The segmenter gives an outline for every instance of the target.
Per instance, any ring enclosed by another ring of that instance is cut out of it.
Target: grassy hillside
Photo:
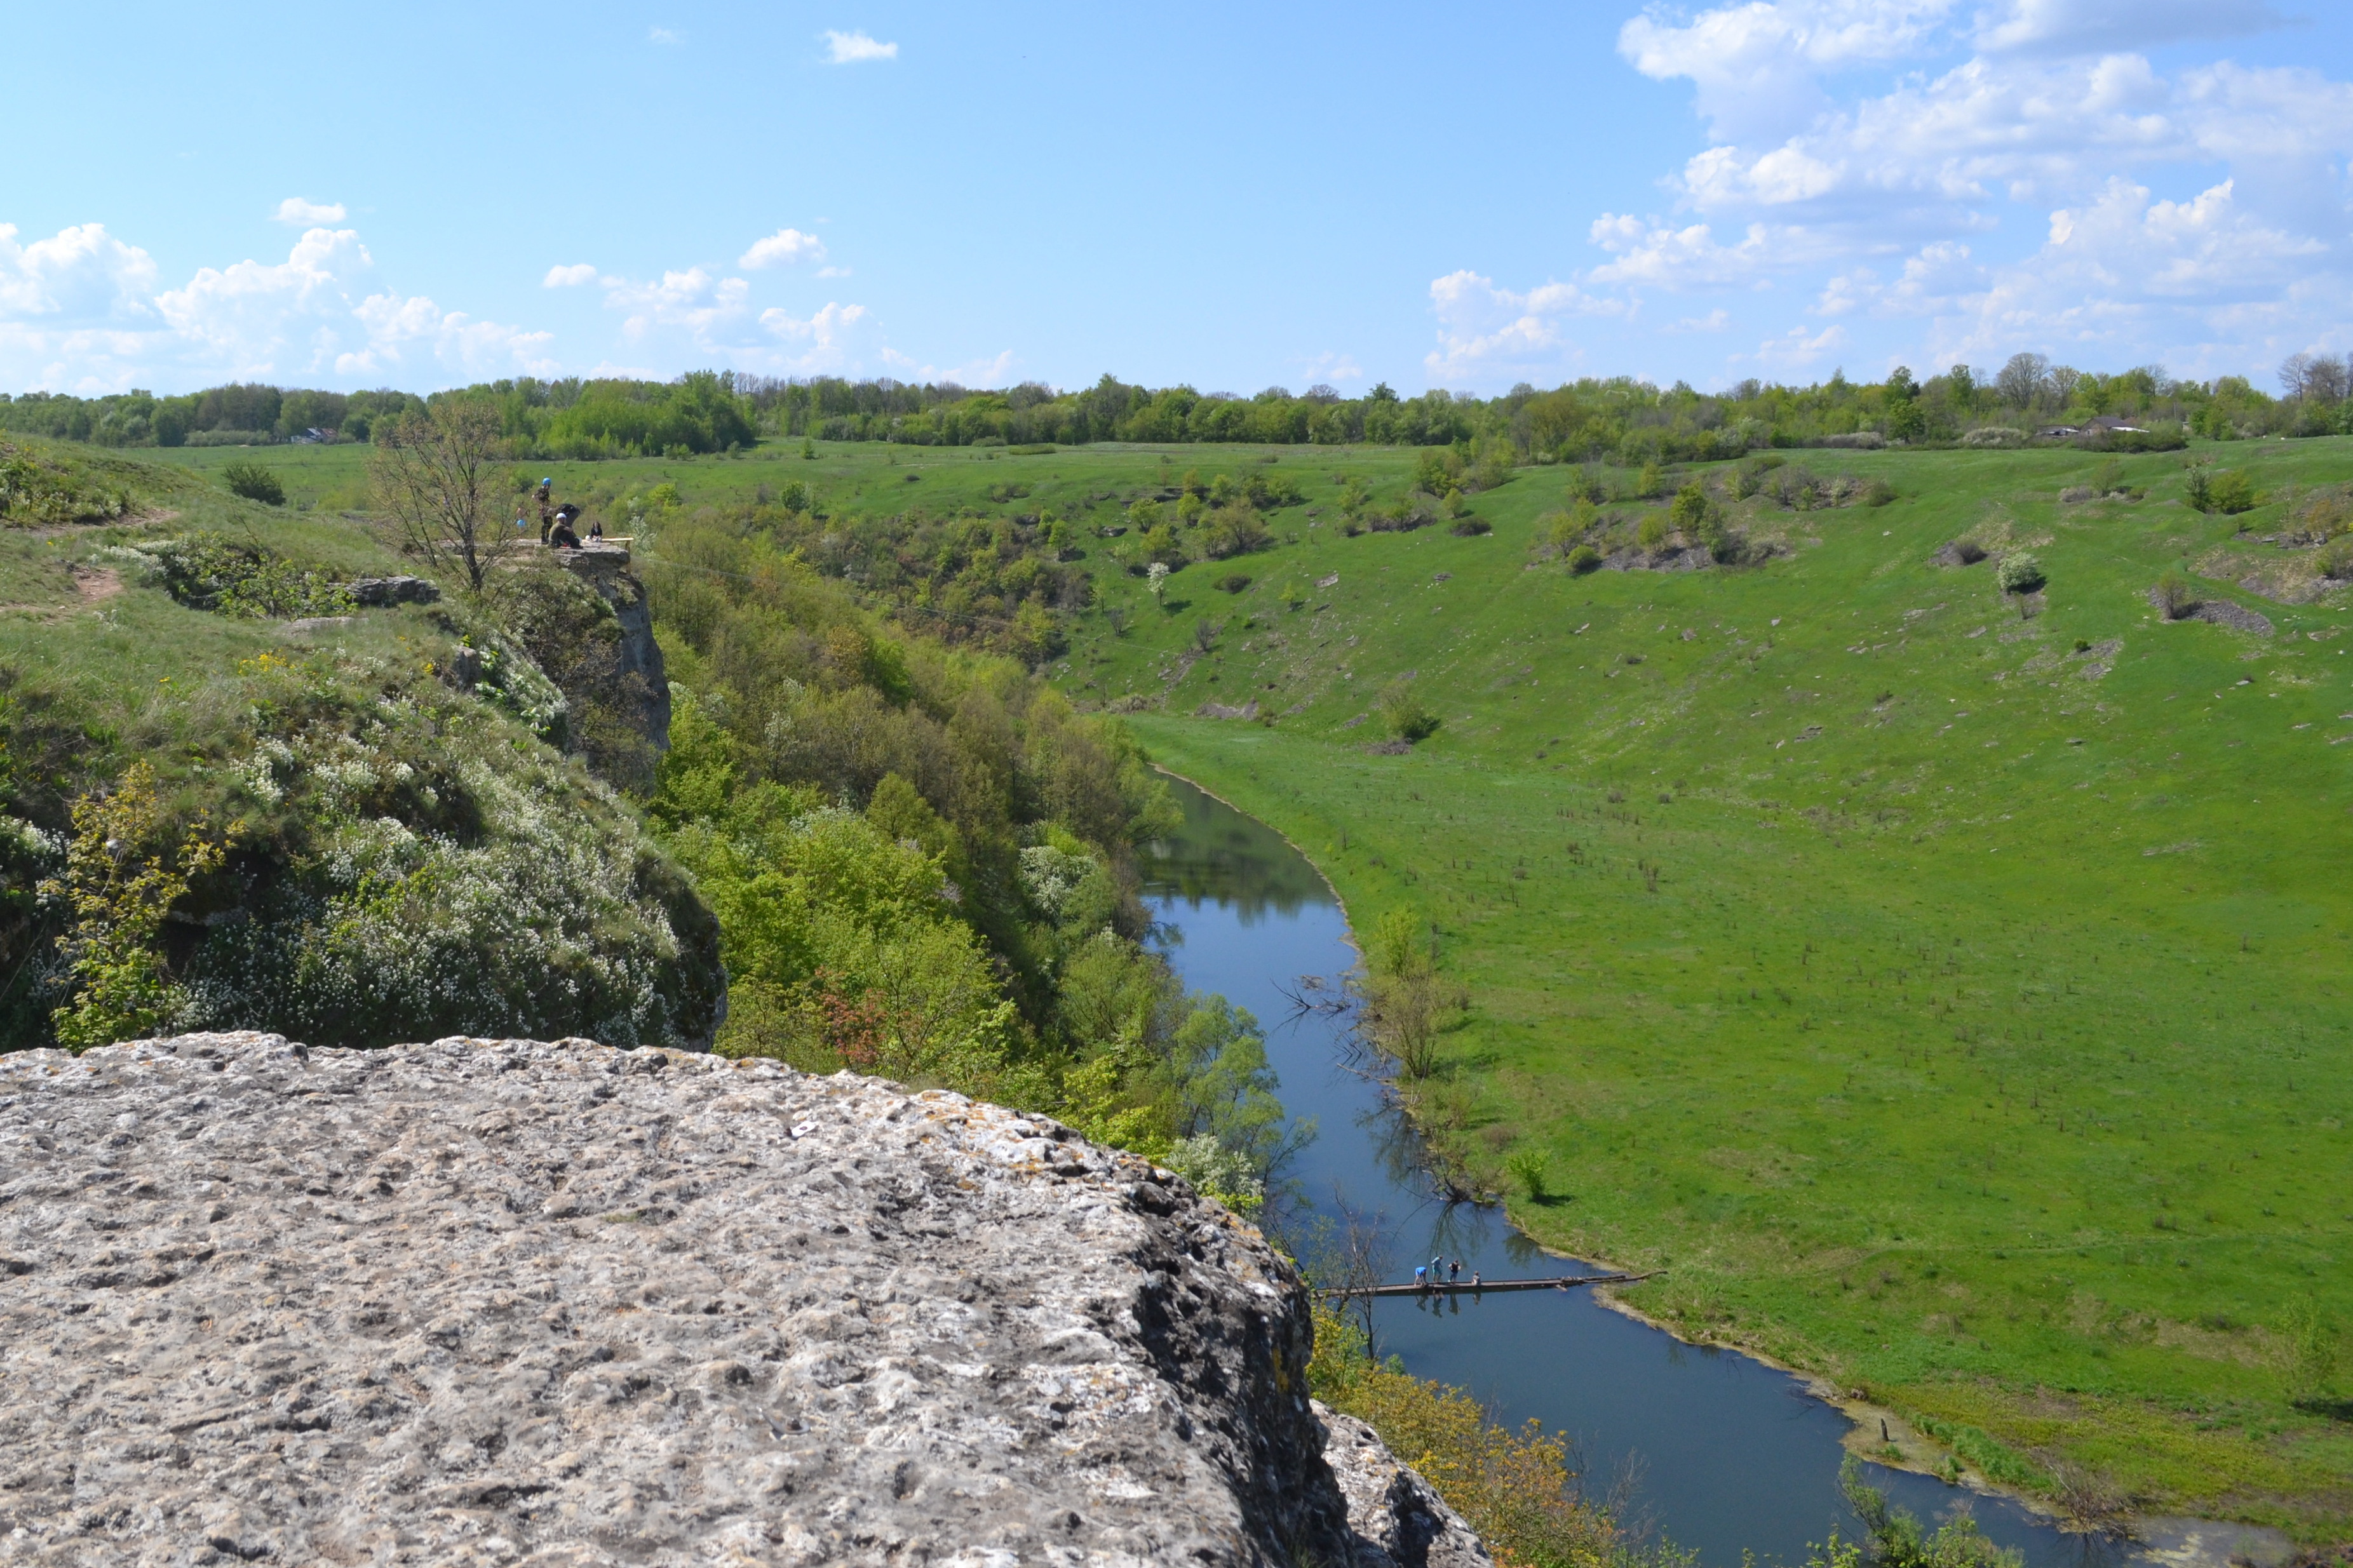
[[[254,506],[177,470],[106,458],[84,448],[11,438],[0,457],[40,474],[47,497],[98,496],[69,521],[12,508],[0,522],[0,1048],[122,1037],[159,1027],[268,1027],[353,1045],[453,1032],[593,1033],[625,1043],[709,1037],[722,983],[712,917],[615,793],[546,742],[560,731],[563,700],[498,623],[457,601],[369,609],[352,605],[337,584],[405,564],[341,516]]]
[[[1652,476],[1669,493],[1696,476],[1753,564],[1692,571],[1570,571],[1556,522],[1597,479],[1602,502],[1584,537],[1622,563],[1669,503],[1630,471],[1526,468],[1417,531],[1348,532],[1344,485],[1396,503],[1425,454],[1365,449],[1097,447],[1039,453],[769,444],[738,458],[554,466],[559,489],[645,526],[658,561],[667,482],[682,511],[755,506],[797,482],[816,491],[805,546],[822,566],[919,611],[949,579],[906,544],[860,545],[887,516],[986,522],[1004,552],[1036,552],[1049,520],[1065,521],[1091,602],[1064,609],[1056,679],[1075,701],[1125,708],[1163,760],[1283,829],[1330,871],[1360,923],[1401,907],[1427,920],[1472,1001],[1411,1096],[1453,1161],[1493,1184],[1515,1152],[1542,1157],[1545,1197],[1515,1188],[1514,1217],[1550,1243],[1672,1271],[1637,1300],[1691,1335],[1742,1342],[1861,1387],[1942,1430],[1965,1467],[2054,1495],[2275,1520],[2313,1539],[2353,1530],[2353,1407],[2324,1365],[2353,1309],[2348,1114],[2353,899],[2340,868],[2353,841],[2353,636],[2333,598],[2283,605],[2232,585],[2259,574],[2291,598],[2318,588],[2312,550],[2263,543],[2353,473],[2353,441],[2334,438],[2126,457],[2103,483],[2140,497],[2063,502],[2108,461],[2074,451],[1788,453],[1849,503],[1797,510],[1718,464]],[[1282,474],[1303,499],[1264,510],[1265,549],[1179,566],[1154,598],[1128,504],[1219,475]],[[355,497],[363,450],[272,451],[294,503],[331,508]],[[2260,612],[2272,633],[2162,616],[2147,596],[2168,569],[2189,572],[2195,597]],[[2247,476],[2266,502],[2233,518],[2185,506],[2189,459]],[[2027,603],[1998,587],[1995,563],[1937,564],[1961,537],[2039,559],[2049,585]],[[1409,754],[1378,754],[1384,691],[1442,721]],[[235,454],[173,453],[195,476]],[[1263,722],[1194,716],[1256,703]]]
[[[2074,1467],[2147,1506],[2244,1513],[2327,1536],[2353,1520],[2353,1410],[2319,1380],[2312,1325],[2353,1315],[2348,1085],[2353,906],[2341,868],[2353,837],[2347,616],[2333,601],[2285,607],[2201,578],[2201,595],[2259,609],[2274,636],[2159,616],[2146,595],[2168,565],[2284,569],[2300,556],[2241,539],[2280,527],[2281,502],[2228,521],[2185,509],[2179,457],[2126,459],[2145,500],[2062,504],[2098,459],[2021,452],[1848,456],[1837,466],[1896,486],[1894,505],[1747,515],[1791,553],[1743,571],[1570,573],[1531,546],[1569,476],[1527,470],[1476,506],[1493,533],[1339,536],[1328,527],[1259,561],[1260,579],[1339,577],[1293,612],[1254,585],[1229,599],[1177,574],[1159,608],[1131,590],[1134,633],[1083,642],[1071,680],[1163,703],[1138,725],[1164,760],[1284,829],[1330,869],[1358,920],[1402,904],[1428,917],[1474,1003],[1414,1099],[1458,1161],[1493,1183],[1512,1151],[1539,1151],[1550,1195],[1514,1215],[1547,1242],[1672,1271],[1636,1299],[1689,1332],[1751,1344],[1940,1423],[1972,1468],[2058,1492]],[[1938,548],[1972,531],[2032,548],[2050,580],[2030,619],[1984,564],[1938,566]],[[2266,492],[2353,478],[2353,443],[2232,450]],[[1367,755],[1381,686],[1402,673],[1443,725],[1409,756]],[[1251,700],[1285,716],[1274,728],[1185,716]]]

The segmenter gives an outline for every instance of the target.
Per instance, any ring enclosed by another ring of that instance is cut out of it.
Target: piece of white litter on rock
[[[793,1126],[790,1130],[790,1136],[797,1139],[803,1137],[818,1130],[818,1124],[814,1121],[803,1121]]]

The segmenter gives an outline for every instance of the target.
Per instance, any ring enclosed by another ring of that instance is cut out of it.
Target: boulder
[[[382,576],[355,579],[348,586],[354,602],[360,605],[379,607],[408,603],[429,604],[438,603],[442,594],[438,584],[428,580],[410,575]]]

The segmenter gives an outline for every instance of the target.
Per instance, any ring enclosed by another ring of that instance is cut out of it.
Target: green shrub
[[[1540,1203],[1546,1201],[1547,1194],[1546,1184],[1548,1163],[1541,1152],[1525,1145],[1513,1151],[1505,1163],[1505,1169],[1511,1179],[1519,1184],[1531,1201]]]
[[[1602,564],[1603,558],[1600,552],[1590,544],[1579,543],[1570,549],[1566,559],[1571,574],[1581,575],[1596,570]]]
[[[2226,515],[2234,515],[2253,510],[2261,501],[2251,477],[2245,470],[2225,470],[2213,475],[2208,487],[2212,510]]]
[[[1864,505],[1874,508],[1885,506],[1897,499],[1898,492],[1894,485],[1883,477],[1869,481],[1862,492],[1862,499]]]
[[[2190,506],[2202,512],[2233,515],[2252,510],[2260,502],[2251,476],[2243,470],[2217,470],[2200,464],[2190,467],[2185,483],[2185,498]]]
[[[220,472],[221,481],[231,492],[242,498],[274,506],[282,505],[286,500],[283,486],[275,470],[261,464],[241,460],[227,464]]]
[[[2300,1403],[2312,1403],[2327,1398],[2333,1382],[2337,1362],[2336,1328],[2313,1297],[2308,1295],[2290,1304],[2281,1335],[2284,1344],[2284,1373],[2291,1399]]]
[[[1218,580],[1216,585],[1219,590],[1231,595],[1238,595],[1250,588],[1252,579],[1245,574],[1234,573],[1226,575]]]
[[[1643,517],[1637,530],[1637,542],[1646,552],[1655,552],[1664,547],[1669,532],[1666,518],[1662,514],[1652,512]]]
[[[1993,1544],[1968,1512],[1958,1512],[1930,1533],[1910,1511],[1890,1504],[1884,1493],[1866,1484],[1860,1461],[1851,1453],[1842,1463],[1839,1483],[1849,1505],[1863,1524],[1869,1546],[1841,1545],[1833,1531],[1828,1548],[1810,1559],[1807,1568],[1858,1568],[1866,1562],[1873,1568],[2021,1568],[2022,1554]]]
[[[37,459],[5,443],[0,443],[0,519],[21,527],[102,521],[120,517],[131,510],[131,500],[127,491],[98,485],[66,463]]]
[[[323,573],[301,567],[258,542],[236,541],[218,533],[200,532],[186,537],[132,547],[162,566],[165,589],[182,604],[239,619],[283,618],[340,615],[354,608],[348,585]]]
[[[1441,721],[1421,702],[1413,689],[1411,677],[1404,677],[1391,682],[1382,691],[1377,702],[1386,726],[1392,737],[1412,742],[1425,739],[1440,726]]]
[[[53,1020],[58,1042],[71,1051],[160,1032],[184,1011],[187,994],[172,981],[159,945],[166,915],[187,892],[191,878],[206,875],[221,864],[221,847],[200,837],[181,838],[160,795],[153,766],[143,760],[134,763],[111,790],[86,796],[73,806],[74,835],[68,848],[65,875],[43,889],[70,904],[76,922],[65,944],[74,999],[57,1009]]]
[[[1567,1437],[1546,1434],[1535,1420],[1514,1431],[1492,1423],[1482,1404],[1461,1389],[1412,1378],[1398,1363],[1374,1361],[1364,1331],[1322,1304],[1314,1309],[1314,1352],[1307,1370],[1310,1391],[1333,1408],[1367,1422],[1397,1458],[1414,1468],[1473,1529],[1500,1563],[1598,1568],[1635,1559],[1609,1513],[1583,1500],[1577,1492]]]
[[[2195,586],[2187,574],[2177,569],[2168,569],[2160,575],[2157,586],[2157,596],[2160,609],[2168,619],[2179,619],[2195,610],[2199,602]]]
[[[1997,580],[2002,593],[2022,595],[2031,594],[2043,587],[2048,580],[2036,557],[2026,552],[2017,552],[2002,556],[1997,566]]]

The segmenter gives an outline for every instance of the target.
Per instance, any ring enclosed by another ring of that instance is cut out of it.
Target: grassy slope
[[[160,592],[118,592],[111,565],[77,572],[76,563],[111,541],[201,529],[258,541],[302,561],[362,573],[400,572],[405,566],[363,530],[338,517],[262,507],[144,460],[159,454],[137,451],[129,460],[67,444],[14,437],[19,444],[132,490],[142,503],[133,517],[118,526],[58,529],[0,528],[0,664],[87,689],[101,710],[138,712],[147,692],[164,683],[229,668],[240,658],[285,646],[281,623],[237,620],[185,608]],[[340,641],[364,647],[402,637],[406,616],[370,616],[342,634]],[[228,448],[230,458],[253,454]]]
[[[2062,509],[2055,494],[2095,462],[2071,453],[1803,454],[1817,469],[1891,477],[1905,495],[1894,507],[1780,517],[1797,553],[1757,571],[1678,575],[1525,570],[1535,517],[1560,502],[1566,473],[1530,469],[1476,506],[1494,534],[1339,537],[1327,506],[1342,472],[1398,489],[1411,454],[1285,450],[1311,507],[1276,514],[1277,549],[1237,563],[1179,572],[1158,608],[1092,540],[1100,590],[1139,613],[1125,637],[1089,616],[1062,669],[1074,697],[1166,696],[1139,723],[1166,761],[1266,818],[1315,852],[1360,917],[1403,900],[1430,913],[1478,1001],[1424,1110],[1469,1163],[1492,1168],[1521,1140],[1546,1151],[1562,1199],[1514,1210],[1545,1240],[1673,1271],[1640,1298],[1647,1310],[1823,1371],[1926,1415],[1981,1427],[2035,1458],[2090,1466],[2153,1504],[2282,1520],[2307,1536],[2345,1532],[2353,1515],[2353,1440],[2346,1425],[2286,1405],[2277,1367],[2286,1303],[2307,1294],[2350,1318],[2346,973],[2353,921],[2340,865],[2348,839],[2348,637],[2338,609],[2265,605],[2278,637],[2156,622],[2140,595],[2166,564],[2228,540],[2232,526],[2179,506],[2179,456],[2128,460],[2148,500]],[[773,446],[743,459],[556,466],[564,485],[615,495],[669,478],[695,503],[812,478],[836,510],[965,503],[998,514],[1051,505],[1103,521],[1137,487],[1243,467],[1269,454],[1239,448],[1096,449],[1033,458],[828,447],[813,464]],[[1930,565],[1936,545],[1989,519],[2034,542],[2052,580],[2046,613],[2022,623],[1978,568]],[[1448,725],[1410,758],[1370,757],[1346,725],[1386,679],[1411,668]],[[2353,477],[2353,442],[2214,448],[2271,483]],[[358,477],[362,452],[303,453],[289,490],[332,504]],[[1250,697],[1291,715],[1275,729],[1179,717]],[[1270,585],[1335,574],[1307,611],[1283,611]],[[991,506],[982,491],[1009,477],[1032,484],[1028,500]],[[1209,658],[1184,656],[1203,616],[1224,623]],[[1237,568],[1260,581],[1231,599],[1209,583]]]
[[[2202,624],[2158,625],[2140,595],[2166,563],[2231,531],[2168,502],[2179,459],[2140,459],[2149,501],[2062,510],[2054,495],[2081,460],[2042,454],[1861,458],[1841,466],[1895,479],[1907,499],[1890,509],[1815,514],[1796,559],[1746,574],[1563,575],[1522,570],[1527,525],[1557,481],[1526,475],[1492,502],[1495,537],[1326,540],[1314,563],[1344,577],[1314,632],[1236,639],[1178,682],[1170,712],[1240,686],[1309,709],[1285,731],[1162,718],[1142,726],[1164,757],[1311,846],[1360,912],[1405,900],[1435,918],[1479,1003],[1426,1110],[1475,1163],[1525,1138],[1546,1152],[1567,1198],[1517,1213],[1544,1239],[1674,1269],[1644,1308],[1857,1383],[1912,1409],[2094,1468],[2163,1505],[2242,1511],[2327,1534],[2353,1516],[2353,1446],[2346,1426],[2285,1406],[2274,1363],[2287,1300],[2307,1293],[2348,1316],[2346,966],[2353,917],[2338,867],[2349,837],[2341,613],[2264,605],[2283,634],[2267,641]],[[1933,567],[1935,547],[1993,512],[2035,538],[2053,582],[2046,614],[2021,623],[1980,568]],[[1414,668],[1450,726],[1411,759],[1374,758],[1333,742],[1368,688]],[[2338,443],[2261,453],[2265,475],[2346,478],[2353,452]],[[2072,646],[2123,639],[2104,679]]]

